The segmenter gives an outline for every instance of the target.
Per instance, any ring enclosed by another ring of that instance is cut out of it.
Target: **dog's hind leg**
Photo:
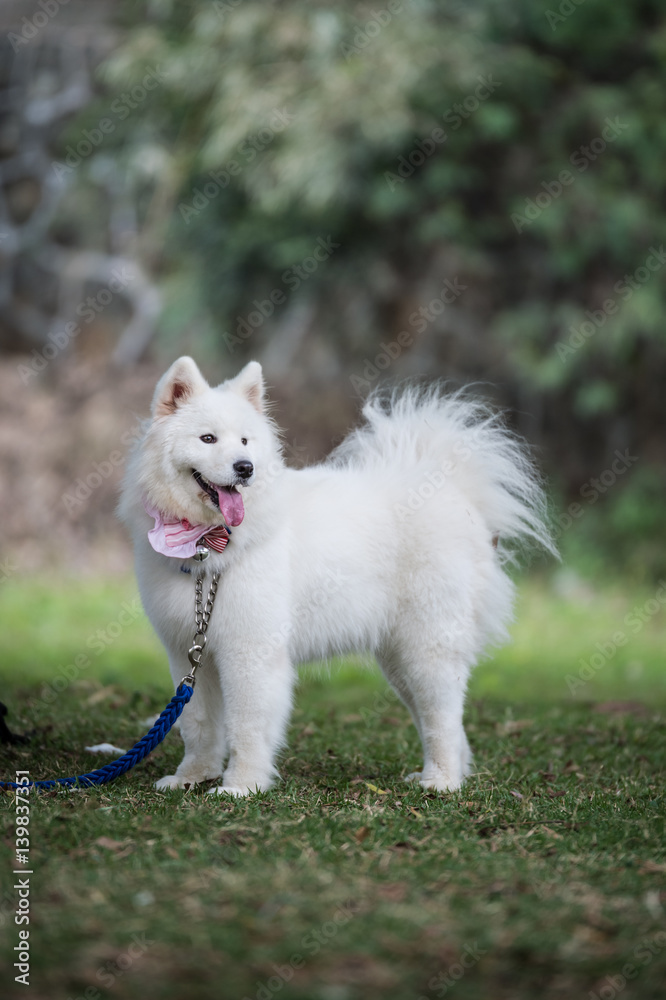
[[[179,720],[179,727],[185,746],[185,754],[175,773],[161,778],[156,784],[156,789],[175,788],[184,788],[205,780],[218,778],[222,773],[226,751],[222,715],[222,699],[218,676],[213,663],[204,663],[198,671],[194,693]],[[179,655],[170,657],[170,668],[175,687],[190,670],[187,659]]]
[[[407,775],[407,780],[416,780],[425,788],[440,790],[453,790],[458,788],[471,768],[471,752],[462,724],[465,690],[469,671],[465,662],[439,642],[414,642],[413,637],[408,646],[404,641],[387,648],[377,658],[387,678],[411,712],[422,742],[424,758],[423,771]]]

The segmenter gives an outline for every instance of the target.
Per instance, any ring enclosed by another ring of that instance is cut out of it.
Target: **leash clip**
[[[192,668],[197,668],[200,664],[206,642],[206,638],[204,635],[201,642],[194,642],[188,651],[188,659]]]

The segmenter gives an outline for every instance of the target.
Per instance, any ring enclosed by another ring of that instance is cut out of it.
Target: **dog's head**
[[[149,502],[164,513],[197,523],[239,525],[244,518],[244,503],[240,491],[255,484],[279,455],[273,423],[266,413],[265,390],[261,367],[257,361],[249,362],[236,377],[213,387],[209,386],[193,359],[185,356],[175,362],[158,383],[152,403],[152,420],[143,443],[139,476],[142,489]]]

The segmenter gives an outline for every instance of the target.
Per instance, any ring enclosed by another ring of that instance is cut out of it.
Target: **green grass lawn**
[[[329,673],[305,670],[281,771],[285,781],[273,791],[239,801],[208,797],[203,789],[157,794],[153,780],[176,769],[183,747],[175,733],[135,770],[106,788],[34,795],[30,816],[30,988],[13,982],[19,928],[14,922],[14,795],[3,794],[0,916],[3,996],[45,998],[152,998],[354,1000],[365,998],[560,998],[663,998],[666,963],[663,777],[666,753],[663,724],[665,626],[663,610],[648,614],[635,632],[632,618],[654,598],[649,590],[627,596],[612,588],[556,596],[546,582],[529,580],[522,586],[513,645],[479,666],[472,685],[466,719],[478,771],[457,794],[427,794],[400,781],[419,761],[418,739],[406,712],[373,671],[342,664]],[[5,585],[0,591],[3,628],[2,694],[15,729],[37,729],[29,745],[0,749],[0,776],[11,779],[18,768],[36,778],[76,774],[100,763],[82,748],[103,739],[125,748],[145,732],[145,717],[162,709],[170,690],[164,656],[136,608],[131,581]],[[602,663],[572,696],[567,683],[598,648],[606,649]],[[610,650],[616,633],[625,632],[627,641]]]
[[[537,577],[521,584],[511,643],[477,666],[470,689],[471,697],[513,698],[516,693],[523,699],[539,701],[591,701],[628,698],[666,707],[666,606],[655,598],[658,587],[623,592],[618,583],[596,590],[579,583],[558,588]],[[135,583],[130,579],[102,581],[41,579],[0,584],[0,620],[3,630],[0,676],[10,687],[40,685],[46,699],[55,697],[75,677],[104,685],[113,683],[138,690],[158,690],[166,696],[171,686],[164,653],[142,612]],[[385,687],[375,670],[362,672],[363,682],[372,690]],[[361,683],[352,660],[341,664],[344,678],[355,677]],[[87,665],[78,665],[75,658],[86,657]],[[618,633],[622,634],[625,642],[615,645]]]

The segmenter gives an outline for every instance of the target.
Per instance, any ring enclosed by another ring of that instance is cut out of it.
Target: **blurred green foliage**
[[[165,81],[152,97],[150,115],[128,117],[126,157],[145,164],[152,143],[175,196],[171,252],[185,249],[202,276],[204,292],[222,327],[257,294],[279,285],[282,270],[302,260],[319,234],[331,232],[344,249],[307,283],[310,295],[348,280],[368,280],[367,267],[383,257],[400,272],[418,272],[437,244],[455,244],[468,253],[467,264],[483,280],[492,264],[497,306],[489,332],[517,353],[517,364],[546,391],[571,384],[574,404],[588,413],[616,408],[624,393],[616,366],[640,366],[652,352],[663,362],[663,274],[618,294],[613,287],[637,269],[666,236],[662,206],[666,181],[666,19],[662,3],[588,0],[578,6],[525,0],[508,4],[482,0],[463,5],[415,0],[392,4],[396,12],[376,4],[197,0],[184,5],[165,0],[130,5],[133,28],[103,71],[113,88],[159,65]],[[622,307],[563,362],[552,348],[611,297]],[[446,136],[429,156],[417,153],[438,127]],[[574,177],[564,188],[557,179],[564,169]],[[605,391],[587,391],[590,375]]]
[[[664,498],[666,494],[666,473],[660,466],[650,465],[643,468],[636,468],[627,482],[615,490],[610,490],[594,509],[584,509],[579,520],[575,520],[561,532],[559,543],[565,563],[576,565],[587,577],[596,579],[621,578],[633,585],[637,580],[646,584],[654,580],[666,581],[666,519],[664,515]],[[563,514],[562,526],[567,523],[567,515]]]
[[[149,0],[124,4],[125,39],[102,68],[102,80],[113,93],[157,66],[164,81],[150,96],[150,112],[129,114],[112,136],[115,162],[135,184],[144,233],[143,253],[160,273],[167,299],[161,338],[204,356],[257,353],[276,332],[275,321],[300,302],[314,303],[316,320],[348,375],[405,327],[406,317],[433,296],[433,279],[459,275],[466,287],[460,348],[435,325],[413,339],[425,373],[489,378],[515,411],[537,414],[526,432],[545,443],[565,497],[618,448],[631,447],[641,455],[641,469],[664,467],[665,292],[666,10],[660,0],[562,0],[471,0],[467,4],[428,0],[380,0],[376,3],[243,0]],[[656,472],[644,471],[634,485],[620,483],[604,521],[622,551],[628,537],[661,536]],[[239,320],[276,289],[285,293],[270,322],[248,340],[239,334]],[[284,275],[310,255],[319,237],[330,237],[339,247],[320,268],[298,282]]]

